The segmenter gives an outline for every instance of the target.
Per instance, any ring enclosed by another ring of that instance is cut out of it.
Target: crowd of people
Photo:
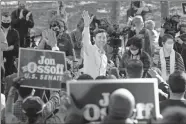
[[[165,22],[160,33],[155,30],[155,22],[152,20],[145,20],[145,14],[152,11],[147,7],[143,1],[132,2],[131,7],[127,12],[128,20],[127,24],[129,28],[126,41],[121,40],[123,44],[124,51],[117,53],[121,58],[119,61],[119,67],[110,59],[108,51],[112,51],[112,48],[108,44],[110,29],[113,29],[112,25],[109,25],[102,20],[103,24],[95,22],[95,15],[90,16],[88,11],[83,11],[82,15],[76,29],[69,33],[67,26],[68,19],[62,15],[58,14],[50,19],[49,24],[49,28],[43,31],[41,40],[35,48],[35,49],[57,51],[61,51],[66,53],[67,65],[68,71],[64,73],[64,80],[59,91],[53,91],[22,87],[21,84],[25,78],[17,77],[18,68],[19,48],[25,48],[34,49],[30,47],[31,42],[30,29],[34,27],[33,13],[25,8],[26,2],[19,0],[19,7],[11,13],[5,12],[1,13],[0,45],[1,53],[4,57],[0,59],[2,64],[1,67],[1,123],[8,124],[12,123],[19,124],[49,124],[53,123],[66,124],[85,124],[86,122],[83,117],[83,110],[77,107],[71,96],[68,96],[66,89],[66,82],[72,80],[116,80],[120,79],[147,78],[157,78],[158,82],[160,111],[160,118],[151,117],[147,123],[177,123],[182,124],[186,123],[186,102],[185,98],[186,84],[186,75],[185,71],[186,67],[186,25],[178,23],[179,16],[172,16],[173,23],[167,23]],[[110,97],[107,115],[99,124],[121,124],[136,123],[133,114],[135,107],[135,99],[129,90],[122,88],[113,92]],[[125,106],[125,109],[117,109],[117,106]],[[73,69],[76,68],[78,73],[76,76]],[[175,29],[175,25],[180,28]]]

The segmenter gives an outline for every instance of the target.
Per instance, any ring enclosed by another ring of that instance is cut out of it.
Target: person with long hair
[[[164,46],[160,49],[159,54],[159,58],[158,67],[161,71],[162,73],[161,77],[162,76],[165,81],[167,81],[168,78],[170,74],[171,74],[175,71],[179,70],[181,71],[185,71],[185,69],[184,65],[183,60],[180,54],[176,52],[173,48],[174,44],[174,40],[173,36],[169,34],[165,34],[162,38],[162,46]]]

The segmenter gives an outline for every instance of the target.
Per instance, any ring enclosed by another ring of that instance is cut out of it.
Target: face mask
[[[139,51],[139,49],[135,50],[130,50],[130,51],[133,55],[137,55]]]
[[[2,25],[4,28],[8,28],[10,25],[10,23],[3,23],[2,21]]]

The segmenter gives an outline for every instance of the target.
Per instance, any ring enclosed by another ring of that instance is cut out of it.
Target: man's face
[[[19,9],[25,9],[26,3],[26,1],[19,1]]]
[[[8,17],[2,16],[2,23],[11,23],[11,17],[9,15]]]
[[[7,28],[10,26],[11,21],[11,17],[10,16],[6,17],[7,16],[2,16],[2,27]]]
[[[143,22],[144,21],[140,19],[137,19],[133,20],[133,25],[134,23],[135,27],[140,28],[144,26]]]
[[[95,43],[97,46],[97,47],[101,48],[105,46],[107,42],[107,36],[105,32],[101,33],[99,33],[93,38],[95,42]]]

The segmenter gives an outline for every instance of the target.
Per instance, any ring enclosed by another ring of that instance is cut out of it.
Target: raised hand
[[[42,33],[43,37],[43,38],[47,43],[49,45],[52,47],[58,46],[57,45],[57,39],[56,34],[53,30],[49,29],[47,30],[46,30]]]
[[[32,14],[30,11],[29,13],[27,13],[26,18],[27,22],[30,18],[31,13]]]
[[[23,8],[20,13],[19,17],[21,20],[24,16],[23,15]]]
[[[82,17],[84,20],[84,27],[89,27],[89,26],[91,23],[94,17],[95,16],[90,17],[88,11],[83,11]]]

